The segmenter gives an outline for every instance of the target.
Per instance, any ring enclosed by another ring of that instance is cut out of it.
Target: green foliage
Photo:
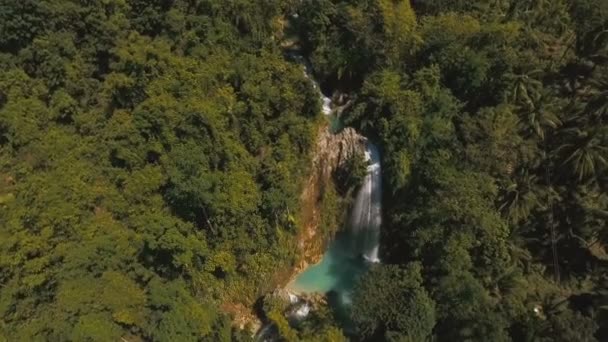
[[[355,291],[355,299],[352,310],[353,320],[356,324],[360,336],[367,338],[374,336],[391,340],[412,341],[422,341],[429,338],[435,323],[436,316],[434,303],[422,285],[421,265],[417,264],[411,264],[403,268],[390,265],[381,265],[373,267],[360,282]]]
[[[347,196],[357,190],[363,183],[365,176],[366,178],[368,164],[362,155],[356,154],[337,170],[336,171],[334,177],[337,189],[342,196]]]
[[[328,239],[327,241],[333,237],[338,229],[345,223],[347,218],[345,214],[348,210],[349,201],[340,196],[340,193],[336,190],[336,186],[330,181],[328,185],[324,190],[319,206],[321,211],[320,226],[321,233]]]
[[[294,218],[318,112],[318,95],[298,66],[285,61],[278,44],[285,15],[298,11],[291,26],[302,35],[302,44],[320,80],[352,94],[341,118],[380,144],[383,153],[384,203],[382,258],[388,265],[374,267],[358,286],[354,319],[363,338],[393,340],[584,341],[607,340],[605,279],[608,242],[608,143],[607,139],[608,91],[608,8],[602,0],[468,1],[319,0],[298,2],[282,0],[106,1],[27,0],[0,2],[0,212],[0,340],[137,340],[184,341],[240,339],[218,307],[237,302],[249,304],[272,287],[273,274],[294,261]],[[345,340],[327,311],[320,310],[309,325],[294,330],[276,308],[268,314],[286,340]],[[346,205],[340,196],[357,186],[366,165],[355,158],[342,189],[328,189],[321,203],[326,234],[340,224],[335,219]]]
[[[472,341],[490,340],[495,341],[508,341],[509,337],[506,330],[507,322],[501,315],[497,314],[491,298],[480,282],[469,273],[444,277],[438,285],[436,295],[438,306],[437,310],[439,313],[438,334],[446,338],[455,340]]]
[[[318,111],[316,93],[297,65],[286,62],[273,39],[275,23],[289,2],[283,1],[97,1],[42,1],[0,3],[0,136],[0,335],[9,340],[76,340],[81,341],[148,340],[169,341],[230,340],[232,333],[227,317],[218,309],[226,303],[252,304],[259,295],[274,285],[270,280],[278,268],[291,264],[293,255],[294,223],[290,215],[296,208]]]
[[[324,304],[318,303],[306,319],[306,320],[299,324],[300,340],[303,341],[343,342],[348,341],[343,332],[339,327],[333,316],[335,315],[328,306]]]
[[[413,263],[421,264],[419,287],[428,294],[438,309],[429,330],[433,340],[478,341],[606,340],[605,318],[599,299],[605,288],[607,230],[606,174],[608,157],[606,125],[608,59],[607,40],[608,8],[605,1],[549,1],[411,1],[416,16],[415,23],[400,1],[316,1],[302,9],[300,28],[304,31],[304,44],[320,77],[329,85],[351,91],[352,105],[341,115],[347,125],[354,126],[379,143],[382,153],[384,194],[381,254],[386,269],[401,269]],[[355,300],[364,338],[371,340],[396,340],[408,338],[384,326],[408,317],[409,311],[386,314],[410,297],[388,282],[375,283],[384,273],[376,270],[363,280]],[[390,24],[399,16],[403,27]],[[392,16],[383,10],[392,6]]]
[[[300,7],[300,18],[296,24],[304,34],[306,48],[309,52],[316,71],[323,79],[331,77],[348,81],[359,80],[371,70],[370,66],[398,65],[404,58],[408,58],[412,50],[416,48],[419,39],[415,31],[416,19],[409,1],[376,0],[370,1],[341,1],[313,0]]]

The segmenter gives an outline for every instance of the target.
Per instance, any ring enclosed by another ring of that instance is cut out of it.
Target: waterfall
[[[321,293],[327,295],[328,301],[336,311],[339,318],[347,327],[350,321],[348,310],[352,303],[352,295],[353,287],[357,280],[372,263],[380,262],[379,254],[380,227],[382,222],[381,213],[382,186],[380,156],[380,152],[376,146],[368,141],[365,148],[365,159],[368,163],[366,175],[360,189],[356,195],[349,222],[349,228],[339,233],[331,243],[320,262],[309,267],[288,284],[287,288],[298,293]],[[337,132],[341,127],[338,115],[348,104],[336,107],[331,98],[322,93],[319,83],[314,79],[312,67],[308,61],[296,51],[288,52],[288,56],[301,65],[305,76],[311,83],[318,95],[322,105],[322,111],[328,118],[330,122],[330,132]],[[288,291],[289,309],[284,313],[290,324],[294,325],[305,319],[313,308],[310,304]],[[255,341],[272,341],[271,336],[276,333],[277,327],[271,323],[261,329]],[[338,144],[334,148],[342,148]]]
[[[366,260],[373,263],[381,262],[378,255],[379,246],[381,219],[381,202],[382,196],[381,191],[381,177],[380,154],[378,148],[373,144],[368,142],[365,153],[365,158],[368,163],[367,174],[361,187],[357,195],[351,216],[351,231],[354,235],[355,245],[353,248],[354,255],[361,255]],[[312,67],[306,59],[299,55],[291,55],[303,65],[304,73],[305,77],[310,80],[314,88],[318,91],[320,99],[322,103],[322,113],[330,117],[334,111],[332,107],[332,100],[323,93],[320,86],[316,80],[312,77],[313,71]]]
[[[354,235],[355,251],[367,260],[371,262],[380,262],[378,254],[380,234],[380,227],[382,222],[381,213],[381,201],[382,197],[381,188],[381,176],[380,153],[375,145],[368,143],[366,148],[365,159],[369,164],[367,168],[367,174],[359,191],[357,194],[351,215],[351,231]]]
[[[332,100],[322,92],[320,85],[312,78],[308,75],[312,75],[312,68],[306,62],[305,67],[305,75],[307,78],[311,80],[313,87],[314,88],[318,91],[322,104],[322,111],[324,115],[331,115],[333,111],[332,108]]]
[[[307,303],[302,303],[298,308],[293,311],[292,315],[295,320],[301,320],[307,317],[311,309],[311,306]]]
[[[378,148],[373,144],[368,142],[366,148],[365,157],[369,164],[367,170],[367,174],[361,187],[357,195],[351,216],[350,222],[353,241],[351,248],[351,252],[356,256],[361,256],[366,260],[373,263],[380,262],[379,255],[380,226],[382,222],[381,215],[381,205],[382,193],[380,155]],[[310,80],[314,89],[318,92],[322,105],[322,113],[330,117],[330,120],[339,121],[335,116],[332,99],[327,96],[323,93],[319,84],[313,77],[313,69],[309,61],[297,52],[290,52],[290,57],[302,65],[305,77]],[[344,108],[338,108],[337,112]]]
[[[298,296],[289,292],[288,293],[289,302],[292,304],[295,304],[299,302],[299,300],[300,300]]]
[[[303,67],[304,76],[311,81],[313,87],[318,93],[321,100],[322,106],[322,111],[324,115],[330,115],[333,113],[332,104],[332,100],[322,92],[321,88],[318,82],[312,77],[313,73],[313,69],[312,66],[308,60],[298,53],[290,53],[289,56],[294,60],[301,64]]]

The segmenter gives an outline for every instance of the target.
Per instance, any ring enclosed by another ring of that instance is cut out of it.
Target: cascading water
[[[368,143],[365,158],[368,163],[367,174],[359,191],[356,197],[351,216],[351,221],[350,228],[355,239],[355,243],[354,250],[359,253],[369,262],[379,262],[378,252],[379,248],[380,228],[382,222],[381,215],[381,204],[382,194],[380,156],[378,149],[375,145]]]
[[[365,159],[369,164],[367,168],[367,174],[356,198],[351,215],[351,233],[354,238],[353,252],[368,261],[374,263],[381,262],[378,256],[380,233],[380,227],[382,222],[381,215],[381,205],[382,193],[380,155],[378,148],[373,144],[368,142],[365,153]],[[322,113],[330,117],[335,112],[332,108],[332,100],[322,92],[321,88],[317,81],[312,77],[313,73],[312,67],[308,61],[300,55],[292,55],[292,57],[304,66],[304,74],[311,82],[314,88],[318,91],[322,106]]]
[[[300,63],[304,66],[304,74],[306,78],[310,80],[312,84],[314,89],[318,91],[322,106],[322,111],[324,115],[330,115],[333,113],[332,106],[332,100],[327,96],[323,93],[321,88],[317,81],[312,77],[313,73],[313,69],[309,62],[305,58],[300,55],[296,54],[292,54],[291,57],[295,60]]]
[[[381,217],[382,181],[381,175],[380,152],[376,146],[368,142],[366,147],[365,158],[368,163],[367,174],[356,196],[349,223],[349,227],[341,231],[331,243],[321,262],[308,268],[293,281],[287,285],[287,289],[296,293],[322,293],[328,295],[328,301],[335,309],[339,320],[343,322],[345,330],[349,329],[349,309],[352,302],[352,295],[353,287],[360,275],[364,273],[370,263],[380,262],[378,252],[379,248],[380,228],[382,221]],[[312,76],[312,66],[300,55],[291,53],[291,58],[304,65],[304,74],[312,83],[314,88],[318,91],[322,106],[322,112],[330,118],[333,130],[340,126],[339,120],[335,115],[332,100],[323,93],[320,86]],[[308,303],[302,303],[296,295],[289,293],[289,300],[291,304],[291,310],[285,314],[291,323],[307,318],[311,308]],[[269,324],[260,329],[256,337],[256,341],[274,341],[276,336],[276,326]]]
[[[334,308],[335,317],[341,324],[344,330],[349,333],[353,331],[352,322],[350,316],[353,289],[359,278],[369,268],[370,264],[380,262],[379,255],[379,244],[381,220],[381,203],[382,193],[380,155],[378,148],[374,145],[368,142],[366,148],[365,156],[368,162],[367,173],[355,198],[348,226],[338,233],[336,237],[330,244],[320,263],[309,267],[295,278],[286,288],[297,293],[318,293],[327,294],[328,303]]]
[[[334,241],[332,241],[321,262],[308,268],[286,287],[297,293],[333,293],[332,299],[340,306],[345,307],[350,306],[352,289],[358,278],[367,268],[367,264],[381,261],[378,256],[381,220],[381,203],[382,193],[380,155],[378,148],[368,141],[366,148],[365,157],[368,162],[367,174],[356,196],[348,227],[339,232]],[[307,78],[311,80],[314,88],[318,90],[323,112],[330,120],[337,121],[331,99],[323,94],[319,85],[312,76],[312,67],[302,56],[295,54],[290,56],[303,65],[304,72]]]

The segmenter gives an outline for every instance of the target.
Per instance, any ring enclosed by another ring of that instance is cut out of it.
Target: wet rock
[[[327,238],[318,236],[321,215],[319,206],[325,190],[330,184],[334,172],[347,164],[350,159],[357,155],[364,156],[365,152],[367,139],[351,128],[346,128],[337,134],[331,133],[328,127],[322,127],[317,137],[317,141],[313,153],[311,172],[301,196],[301,221],[304,225],[299,235],[297,244],[300,256],[294,267],[293,274],[297,274],[310,265],[318,263],[322,257]]]
[[[313,169],[319,173],[317,181],[323,183],[328,182],[334,171],[343,166],[353,157],[357,155],[363,156],[365,151],[365,146],[367,139],[351,128],[346,128],[337,134],[332,134],[328,129],[324,129],[321,133],[318,139],[315,154],[313,158]]]
[[[294,304],[298,303],[301,299],[297,296],[299,295],[294,294],[283,288],[278,288],[273,291],[272,296],[290,304]]]

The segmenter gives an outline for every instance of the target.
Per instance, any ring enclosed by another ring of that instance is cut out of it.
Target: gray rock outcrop
[[[326,241],[326,237],[318,236],[321,215],[319,205],[325,190],[330,184],[334,171],[343,166],[353,157],[358,154],[364,156],[367,139],[359,134],[353,128],[346,128],[337,134],[331,133],[328,127],[323,127],[317,137],[317,141],[313,154],[311,171],[301,196],[301,204],[303,228],[298,237],[298,246],[300,259],[292,273],[296,274],[311,264],[318,263],[323,254]]]
[[[318,181],[327,182],[335,170],[343,166],[349,160],[357,154],[363,157],[367,139],[351,128],[346,128],[337,134],[332,134],[328,129],[324,129],[320,134],[318,138],[313,159],[313,174],[311,178],[315,177],[314,172],[317,172]]]

